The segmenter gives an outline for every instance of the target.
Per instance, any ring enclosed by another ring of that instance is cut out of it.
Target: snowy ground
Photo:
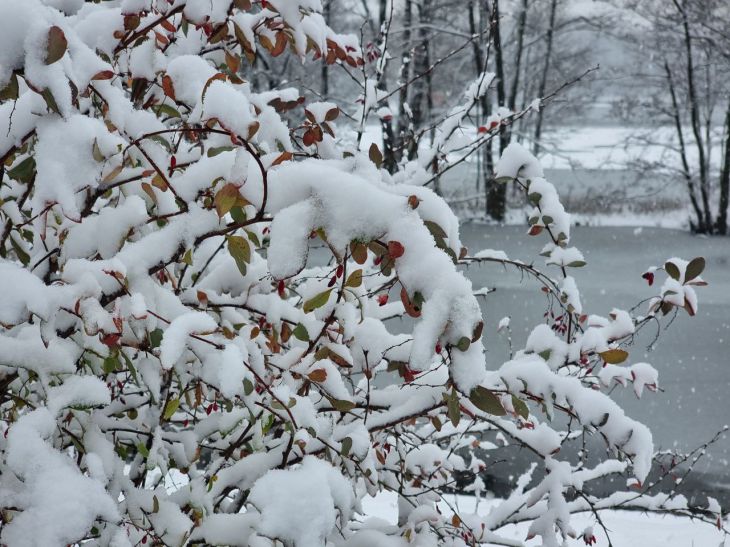
[[[607,511],[600,514],[609,532],[613,547],[709,547],[724,546],[723,537],[715,528],[705,523],[691,521],[673,516],[651,515],[627,511]],[[392,493],[383,493],[374,498],[364,499],[363,508],[367,516],[380,518],[394,525],[397,520],[397,496]],[[589,513],[573,515],[571,523],[579,534],[588,526],[594,526],[594,533],[599,547],[608,545],[605,532],[595,524],[595,518]],[[527,534],[528,522],[502,528],[499,532],[503,537],[514,540],[525,540]],[[466,513],[474,512],[475,498],[467,496],[452,496],[448,501],[456,508]],[[480,514],[487,514],[494,503],[488,500],[483,500],[479,505],[478,510]],[[444,503],[440,508],[444,514],[450,515],[453,511]],[[540,545],[538,538],[524,543],[529,547]],[[585,545],[582,540],[571,540],[568,545],[573,546]]]

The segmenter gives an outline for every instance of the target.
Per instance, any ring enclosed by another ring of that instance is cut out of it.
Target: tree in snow
[[[647,68],[645,56],[641,57],[640,81],[657,89],[660,99],[653,107],[657,118],[664,121],[672,130],[666,154],[649,164],[649,168],[663,170],[680,181],[686,189],[692,232],[728,235],[728,209],[730,205],[730,88],[727,83],[730,72],[730,41],[726,30],[730,20],[730,7],[723,1],[692,2],[685,0],[673,0],[669,2],[639,2],[622,0],[616,2],[618,9],[615,18],[625,37],[636,46],[654,51]]]
[[[319,0],[128,0],[96,3],[77,0],[0,0],[0,221],[0,412],[0,543],[10,546],[103,545],[398,546],[520,544],[499,534],[510,523],[531,520],[530,534],[553,546],[571,537],[592,543],[593,531],[572,528],[570,513],[605,509],[624,506],[694,515],[723,527],[716,501],[698,509],[676,494],[648,496],[655,483],[646,481],[654,457],[651,433],[604,393],[618,383],[640,394],[657,388],[657,373],[648,363],[630,362],[626,347],[635,332],[678,307],[695,314],[704,261],[673,258],[645,276],[667,275],[642,317],[614,308],[605,317],[585,314],[571,269],[586,264],[580,250],[570,246],[570,219],[534,157],[516,143],[505,148],[495,180],[518,185],[533,205],[529,235],[545,237],[546,272],[488,249],[471,255],[460,245],[458,221],[444,201],[425,186],[434,155],[457,146],[481,146],[494,132],[465,145],[457,131],[471,105],[482,97],[494,75],[480,74],[440,127],[432,149],[417,155],[392,175],[383,169],[380,149],[358,150],[337,104],[304,101],[295,88],[258,92],[246,75],[257,59],[282,56],[357,69],[364,63],[357,39],[335,33],[325,24]],[[487,260],[538,280],[553,313],[537,323],[522,349],[503,365],[485,360],[483,313],[462,267]],[[528,449],[537,464],[515,482],[513,493],[487,515],[466,514],[444,505],[459,472],[471,473],[467,489],[482,497],[487,491],[480,475],[498,446],[488,439]],[[398,525],[362,520],[362,499],[386,490],[399,495]],[[599,464],[560,457],[564,442],[594,434],[606,444]],[[632,490],[603,498],[590,494],[590,480],[612,474],[627,474]],[[396,334],[393,319],[406,316],[406,332]]]

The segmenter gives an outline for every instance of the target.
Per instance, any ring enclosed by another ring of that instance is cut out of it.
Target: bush
[[[515,143],[506,150],[496,176],[524,187],[533,206],[529,234],[548,236],[544,253],[560,279],[489,250],[471,256],[460,245],[458,221],[443,200],[422,184],[434,157],[443,161],[463,119],[492,80],[487,73],[465,91],[464,104],[454,108],[433,149],[404,164],[394,177],[378,167],[383,158],[375,145],[365,154],[347,143],[348,126],[335,103],[305,103],[296,89],[256,91],[246,74],[259,57],[286,55],[362,70],[358,41],[326,27],[316,0],[215,0],[106,2],[7,0],[0,2],[0,153],[2,157],[0,197],[0,368],[3,417],[0,468],[1,542],[10,546],[184,544],[245,545],[468,545],[499,542],[500,527],[528,518],[547,546],[581,534],[570,527],[570,513],[615,505],[662,509],[664,500],[624,493],[603,501],[583,493],[583,483],[607,474],[630,472],[640,493],[653,458],[652,435],[601,391],[617,382],[631,384],[638,395],[657,386],[656,371],[645,363],[617,366],[627,359],[626,342],[658,312],[681,306],[694,314],[703,261],[671,259],[664,268],[669,277],[644,319],[616,309],[607,317],[585,316],[570,269],[585,264],[581,252],[570,246],[569,219],[535,159]],[[558,316],[536,328],[515,358],[491,371],[485,365],[482,312],[462,265],[491,260],[537,279]],[[490,431],[530,450],[548,473],[531,485],[529,473],[519,480],[513,494],[488,516],[440,514],[435,505],[459,471],[474,471],[469,489],[481,496],[490,443],[479,443]],[[612,455],[593,469],[557,458],[565,434],[549,422],[553,414],[567,414],[584,432],[602,436]],[[385,527],[359,518],[360,500],[384,490],[399,493],[399,526]],[[404,315],[413,318],[405,334],[391,334],[387,320]],[[476,148],[495,135],[492,125],[470,144]]]

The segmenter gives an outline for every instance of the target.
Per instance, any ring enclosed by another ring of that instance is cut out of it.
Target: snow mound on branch
[[[276,279],[288,278],[297,274],[306,265],[309,238],[312,230],[323,229],[330,246],[342,257],[352,240],[394,242],[402,244],[404,252],[393,261],[401,284],[411,296],[418,292],[425,298],[421,316],[414,329],[409,364],[413,370],[422,371],[428,368],[434,355],[434,349],[439,341],[455,345],[464,337],[471,339],[476,326],[481,320],[481,310],[473,294],[471,283],[456,268],[450,257],[445,252],[434,252],[435,240],[416,210],[411,208],[406,197],[390,191],[389,187],[343,171],[341,162],[308,161],[283,165],[272,173],[269,179],[269,208],[275,216],[271,226],[271,241],[268,253],[269,270]],[[464,351],[454,351],[452,358],[453,377],[461,389],[469,391],[483,379],[485,368],[483,344],[478,339]]]
[[[336,525],[338,511],[342,521],[346,522],[349,518],[354,500],[354,495],[350,483],[331,465],[310,455],[304,459],[302,465],[296,469],[270,471],[256,482],[250,493],[248,500],[262,515],[257,529],[261,534],[290,542],[296,547],[321,547]]]
[[[544,177],[542,166],[536,158],[528,151],[524,147],[517,143],[510,143],[503,152],[501,157],[496,166],[495,175],[497,179],[504,177],[515,178],[518,176],[531,179]]]
[[[7,462],[9,469],[24,482],[16,481],[7,474],[0,483],[0,505],[6,505],[6,500],[23,507],[24,511],[15,515],[11,523],[5,526],[0,537],[1,543],[17,547],[30,547],[72,544],[87,534],[98,516],[113,523],[119,519],[116,504],[105,491],[102,484],[82,474],[70,459],[46,443],[45,439],[52,436],[56,428],[56,421],[47,409],[40,408],[21,418],[9,431],[7,446]]]

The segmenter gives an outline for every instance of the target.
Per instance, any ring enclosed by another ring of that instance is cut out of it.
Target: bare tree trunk
[[[329,65],[323,62],[321,65],[321,94],[323,99],[326,100],[329,95]],[[323,0],[323,16],[327,25],[329,26],[331,13],[331,0]]]
[[[728,208],[730,204],[730,98],[727,107],[724,128],[724,141],[723,160],[721,174],[719,183],[720,189],[720,193],[719,208],[717,218],[717,232],[724,235],[728,235],[728,226],[727,222]]]
[[[477,176],[477,191],[483,177],[485,204],[485,209],[488,202],[489,186],[489,181],[492,176],[493,167],[492,148],[492,140],[488,140],[486,144],[482,146],[481,154],[478,155]],[[473,0],[469,2],[468,11],[469,31],[472,36],[478,35],[483,36],[484,24],[486,10],[485,3],[480,2],[477,8],[479,16],[479,28],[477,24],[475,10],[475,3]],[[486,69],[487,61],[480,40],[472,39],[473,57],[476,77],[479,77]],[[478,125],[483,125],[490,114],[490,106],[487,94],[483,94],[480,99],[480,111],[477,121]]]
[[[682,17],[682,22],[687,68],[688,99],[690,108],[691,124],[698,153],[700,184],[700,192],[702,200],[703,216],[703,232],[712,232],[712,221],[709,200],[709,188],[708,172],[706,160],[705,143],[701,133],[699,105],[696,89],[691,35],[687,11],[687,1],[683,0],[681,7],[677,0],[673,0]]]
[[[383,166],[388,172],[393,173],[397,167],[397,160],[395,154],[395,148],[396,142],[393,127],[392,118],[390,119],[381,119],[381,123],[383,146],[382,155],[383,153]],[[388,16],[388,0],[380,0],[379,7],[379,27],[381,35],[387,32],[386,28]],[[384,66],[376,86],[379,89],[387,89],[387,70]],[[383,36],[382,40],[385,40],[385,36]]]
[[[547,87],[547,81],[552,53],[557,6],[558,0],[551,0],[546,37],[545,59],[544,62],[538,90],[538,97],[541,98],[545,95]],[[542,136],[543,118],[543,109],[540,109],[536,118],[533,145],[533,154],[537,156],[540,152],[540,141]]]
[[[682,128],[681,116],[681,112],[671,70],[668,61],[665,61],[664,66],[667,77],[670,95],[672,103],[672,115],[678,139],[680,155],[684,177],[686,181],[689,197],[697,218],[697,231],[704,231],[700,229],[704,223],[702,212],[696,197],[694,181],[689,165],[687,154],[687,149]]]
[[[522,0],[521,8],[519,13],[517,25],[517,41],[513,68],[514,74],[507,104],[508,108],[512,111],[515,111],[517,97],[519,88],[519,81],[521,70],[521,65],[524,47],[524,40],[526,25],[528,5],[528,0]]]
[[[491,32],[495,55],[495,64],[497,99],[499,105],[505,105],[506,101],[505,78],[504,62],[500,30],[501,24],[499,6],[499,0],[493,0],[491,22],[492,28]],[[487,206],[487,213],[492,219],[500,222],[504,220],[506,209],[506,186],[491,178],[489,182],[489,188]],[[501,156],[509,141],[509,136],[504,125],[500,125],[499,134],[499,151]]]
[[[433,120],[433,86],[432,71],[429,71],[426,76],[427,88],[427,106],[426,111],[428,120]],[[438,158],[435,154],[431,163],[432,172],[434,175],[438,175],[439,168],[438,163]],[[441,195],[440,176],[436,176],[434,183],[434,191],[439,195]],[[430,129],[430,144],[433,148],[436,134],[435,126]],[[426,52],[426,61],[427,67],[431,65],[430,49],[427,45]]]
[[[402,56],[399,79],[400,81],[398,118],[397,129],[397,143],[396,148],[399,158],[403,155],[408,129],[412,122],[409,112],[406,107],[409,103],[408,99],[410,86],[405,84],[410,80],[412,65],[413,47],[411,35],[411,30],[413,22],[412,11],[413,0],[405,0],[403,25],[404,29],[403,37],[404,49]]]
[[[423,123],[426,105],[427,91],[427,82],[425,78],[421,77],[412,83],[413,88],[412,101],[410,105],[412,114],[412,127],[407,149],[408,149],[408,159],[412,160],[415,156],[417,152],[418,144],[416,133]],[[416,46],[414,57],[414,75],[419,76],[425,74],[428,69],[428,34],[427,27],[431,20],[431,0],[422,0],[419,11],[419,19],[418,42]]]

